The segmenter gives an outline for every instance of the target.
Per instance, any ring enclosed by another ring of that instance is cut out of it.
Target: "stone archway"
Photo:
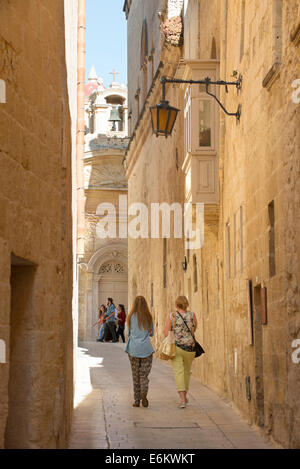
[[[120,304],[124,304],[127,313],[128,301],[128,278],[127,269],[125,265],[117,259],[112,259],[102,265],[99,272],[98,293],[98,305],[105,304],[105,302],[108,297],[112,297],[114,301],[115,305]]]
[[[97,328],[92,325],[97,321],[99,306],[104,303],[107,297],[113,297],[115,304],[124,303],[127,312],[128,298],[128,269],[127,246],[125,243],[110,243],[97,251],[91,258],[87,266],[87,286],[85,303],[86,307],[85,330],[85,340],[94,340],[97,336]]]

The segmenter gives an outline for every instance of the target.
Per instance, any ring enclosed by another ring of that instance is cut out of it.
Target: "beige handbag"
[[[164,360],[168,360],[174,358],[176,354],[175,341],[175,336],[173,328],[173,324],[171,325],[171,329],[168,333],[168,336],[164,339],[159,348],[159,350],[158,354],[160,359]]]

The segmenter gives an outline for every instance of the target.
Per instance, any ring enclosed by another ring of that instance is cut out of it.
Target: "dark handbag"
[[[194,335],[188,326],[186,322],[182,316],[177,312],[183,321],[193,338],[195,342],[195,358],[199,357],[206,352],[204,350],[202,347],[197,341]]]

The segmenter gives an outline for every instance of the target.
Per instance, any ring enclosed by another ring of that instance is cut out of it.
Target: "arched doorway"
[[[83,319],[85,326],[85,331],[81,333],[82,340],[95,340],[97,336],[98,328],[93,326],[97,320],[99,308],[101,304],[105,304],[108,297],[112,297],[114,301],[115,305],[120,304],[124,304],[127,313],[128,301],[128,272],[127,243],[120,243],[110,243],[104,246],[94,253],[87,265],[85,289],[85,314]]]
[[[126,312],[128,307],[128,282],[127,267],[122,263],[113,259],[109,261],[104,263],[100,268],[99,272],[100,278],[98,284],[98,306],[100,307],[101,304],[106,304],[106,299],[109,297],[113,298],[115,305],[120,304],[124,304]]]

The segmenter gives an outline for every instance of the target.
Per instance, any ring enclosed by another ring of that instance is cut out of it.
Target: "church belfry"
[[[87,139],[93,138],[100,136],[123,138],[127,137],[128,133],[128,124],[127,87],[123,84],[119,84],[116,79],[118,72],[114,69],[111,73],[113,80],[108,89],[104,85],[103,78],[98,78],[94,65],[90,72],[86,89],[85,105],[86,115],[86,135]],[[119,117],[113,121],[111,120],[112,112]]]

